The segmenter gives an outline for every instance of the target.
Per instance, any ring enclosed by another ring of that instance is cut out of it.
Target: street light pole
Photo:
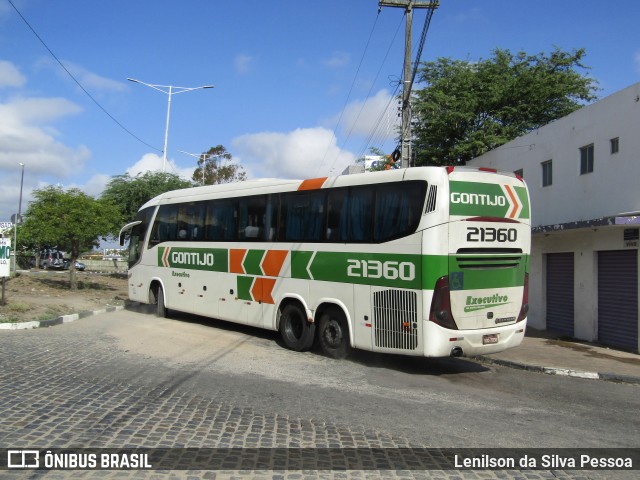
[[[127,80],[144,85],[159,91],[168,95],[168,103],[166,123],[163,156],[163,173],[166,169],[167,151],[171,104],[172,95],[200,89],[206,89],[213,88],[215,86],[209,85],[194,87],[183,87],[168,85],[163,85],[149,84],[133,78],[127,78]]]
[[[20,190],[19,205],[17,217],[16,216],[14,227],[14,244],[13,248],[14,256],[14,273],[18,272],[17,271],[17,228],[19,223],[21,223],[21,214],[22,194],[23,190],[24,168],[25,165],[22,163],[18,163],[22,168],[21,181]]]

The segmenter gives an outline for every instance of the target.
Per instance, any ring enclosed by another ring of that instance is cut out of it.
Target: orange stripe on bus
[[[513,207],[511,211],[507,214],[509,218],[514,218],[517,211],[520,205],[517,199],[517,198],[508,185],[505,185],[505,188],[513,203]]]
[[[244,274],[245,272],[242,263],[246,254],[247,250],[245,249],[229,249],[229,269],[230,273]]]
[[[307,190],[311,190],[320,189],[328,177],[323,177],[319,178],[307,179],[302,181],[297,191]]]
[[[272,296],[272,292],[275,285],[276,279],[274,278],[269,278],[257,277],[254,281],[253,285],[251,289],[251,294],[254,300],[255,301],[259,301],[263,303],[269,304],[273,304],[275,303]]]
[[[279,275],[284,262],[288,253],[288,250],[268,250],[262,263],[262,270],[264,274],[271,277],[275,277]]]

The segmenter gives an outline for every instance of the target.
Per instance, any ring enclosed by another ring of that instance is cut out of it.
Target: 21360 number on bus
[[[347,275],[351,277],[374,278],[383,278],[391,280],[400,279],[406,281],[411,281],[415,279],[415,265],[410,262],[388,261],[348,259]]]
[[[496,241],[501,243],[510,242],[517,242],[517,230],[514,228],[504,228],[482,227],[467,227],[467,242],[494,242]]]

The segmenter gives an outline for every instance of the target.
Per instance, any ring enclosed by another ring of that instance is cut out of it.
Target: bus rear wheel
[[[335,359],[344,359],[349,355],[351,348],[348,328],[346,319],[342,311],[337,308],[329,308],[320,316],[318,338],[319,344],[323,353],[328,356]]]
[[[313,344],[315,331],[315,324],[308,322],[306,313],[302,307],[295,303],[288,303],[281,311],[279,330],[283,341],[287,348],[299,352],[309,350]]]

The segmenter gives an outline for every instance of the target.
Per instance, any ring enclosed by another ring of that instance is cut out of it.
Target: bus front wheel
[[[164,292],[162,287],[158,285],[157,293],[156,291],[155,296],[153,291],[150,292],[151,298],[155,298],[156,308],[156,316],[162,318],[167,317],[167,310],[165,306]]]
[[[320,316],[318,339],[322,352],[329,357],[336,359],[343,359],[347,357],[351,350],[349,332],[346,319],[342,311],[337,308],[329,308]]]
[[[309,323],[304,309],[297,304],[293,303],[288,303],[282,310],[280,318],[280,324],[279,328],[282,339],[287,348],[298,352],[309,350],[313,344],[315,331],[315,323]]]

